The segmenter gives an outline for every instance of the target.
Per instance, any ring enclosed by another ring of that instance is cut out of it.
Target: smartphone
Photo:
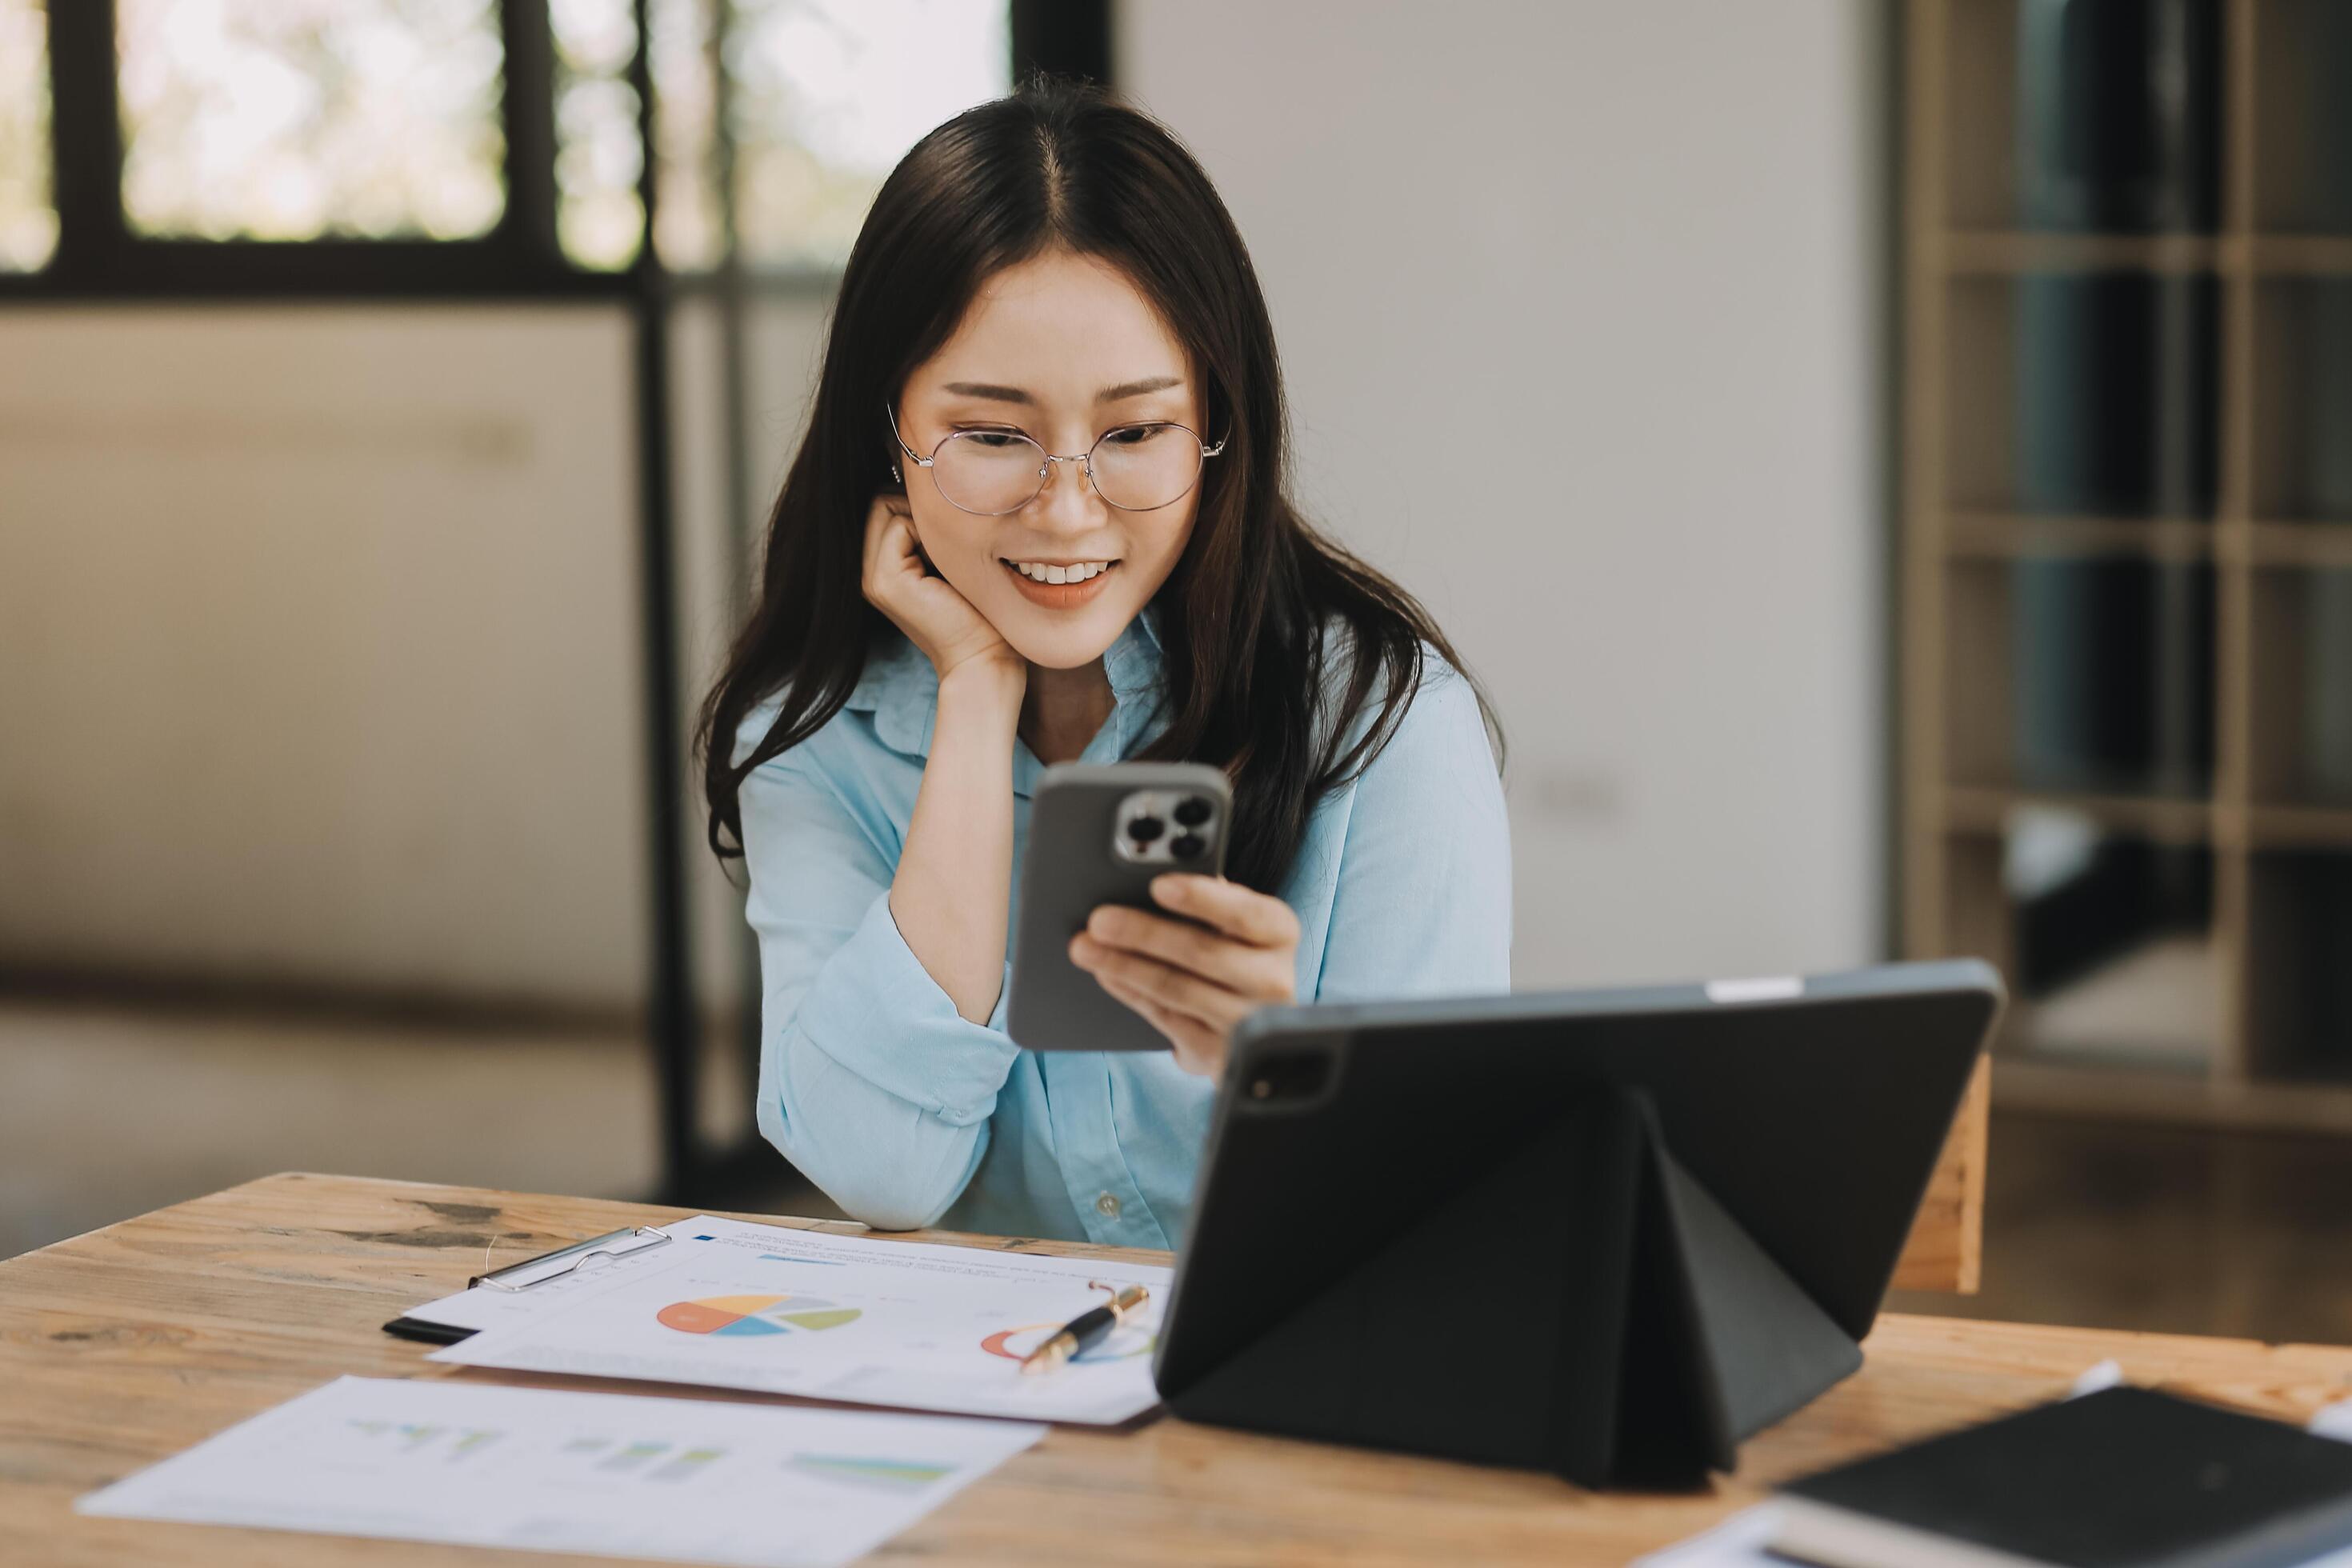
[[[1006,1030],[1017,1046],[1034,1050],[1145,1050],[1168,1048],[1165,1037],[1070,961],[1066,949],[1096,908],[1108,902],[1166,914],[1148,893],[1151,879],[1172,870],[1222,876],[1229,831],[1232,792],[1222,770],[1200,763],[1128,763],[1108,765],[1061,765],[1045,769],[1034,789],[1016,911]]]

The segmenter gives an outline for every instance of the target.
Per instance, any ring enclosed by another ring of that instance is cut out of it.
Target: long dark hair
[[[740,785],[756,766],[811,737],[843,707],[887,621],[861,594],[862,545],[867,511],[895,455],[880,411],[953,331],[980,287],[996,272],[1056,246],[1115,264],[1160,310],[1202,376],[1206,429],[1229,444],[1205,470],[1193,533],[1160,595],[1166,727],[1144,757],[1209,762],[1229,772],[1235,793],[1227,874],[1269,892],[1287,872],[1317,800],[1368,764],[1393,734],[1423,677],[1425,646],[1461,669],[1447,641],[1411,595],[1307,524],[1286,493],[1286,413],[1271,321],[1244,242],[1202,167],[1165,127],[1092,87],[1040,78],[1010,97],[969,110],[923,137],[885,181],[845,264],[810,423],[771,515],[758,603],[701,710],[698,734],[713,849],[724,858],[741,855]],[[755,706],[782,690],[782,709],[757,747],[733,762],[737,730]]]

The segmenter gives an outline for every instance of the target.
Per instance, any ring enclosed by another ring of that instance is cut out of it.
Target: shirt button
[[[1121,1205],[1119,1199],[1110,1192],[1106,1191],[1099,1195],[1094,1205],[1097,1213],[1105,1218],[1116,1220],[1121,1213]]]

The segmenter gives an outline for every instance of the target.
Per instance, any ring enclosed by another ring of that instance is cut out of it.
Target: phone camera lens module
[[[1178,824],[1186,827],[1197,827],[1209,821],[1213,809],[1209,801],[1197,795],[1183,800],[1175,807],[1173,815]]]
[[[1164,831],[1165,825],[1159,817],[1147,816],[1138,817],[1129,822],[1127,830],[1130,837],[1138,843],[1147,845],[1158,839]]]
[[[1204,851],[1205,844],[1202,837],[1195,834],[1184,833],[1173,839],[1171,845],[1171,851],[1176,858],[1187,860],[1196,858]]]

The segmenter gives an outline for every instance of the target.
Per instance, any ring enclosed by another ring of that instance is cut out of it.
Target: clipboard
[[[567,1277],[600,1259],[606,1261],[635,1256],[666,1245],[676,1238],[670,1232],[652,1226],[624,1227],[469,1278],[467,1290],[486,1289],[514,1293],[524,1292],[549,1280]],[[479,1331],[404,1314],[383,1324],[383,1331],[395,1336],[432,1344],[450,1344],[467,1339]]]

